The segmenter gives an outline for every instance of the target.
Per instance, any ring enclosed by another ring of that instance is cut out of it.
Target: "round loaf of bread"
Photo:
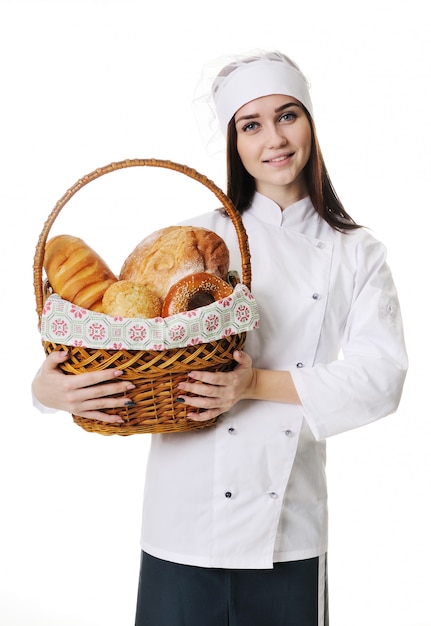
[[[120,280],[130,280],[149,286],[163,302],[171,286],[187,275],[204,272],[218,276],[225,279],[229,268],[229,251],[223,239],[212,231],[205,228],[190,226],[172,226],[156,231],[141,241],[127,258],[124,263],[120,273]]]
[[[152,318],[159,317],[161,313],[161,300],[150,288],[144,285],[127,280],[120,280],[111,285],[105,292],[103,299],[103,312],[108,315],[132,318],[136,317],[145,318]]]
[[[102,312],[102,298],[107,288],[118,280],[101,257],[80,238],[69,235],[57,235],[46,242],[43,264],[49,283],[54,291],[63,298],[81,307],[95,311]]]

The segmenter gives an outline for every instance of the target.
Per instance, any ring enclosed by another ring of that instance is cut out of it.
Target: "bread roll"
[[[228,296],[234,291],[230,284],[218,276],[205,272],[195,273],[182,278],[170,288],[163,304],[162,311],[162,317],[165,317],[205,306]]]
[[[171,286],[187,275],[202,272],[213,274],[225,279],[229,268],[229,251],[223,239],[214,232],[204,228],[189,226],[171,226],[154,232],[139,243],[123,264],[120,274],[120,279],[129,280],[150,286],[161,300],[165,298]]]
[[[162,304],[159,298],[150,288],[145,285],[126,280],[119,280],[111,285],[105,292],[103,299],[103,312],[108,315],[113,316],[150,318],[159,317],[161,313],[161,308]]]
[[[55,293],[78,306],[95,311],[102,312],[102,302],[103,294],[109,286],[118,280],[100,256],[81,239],[70,235],[59,235],[52,238],[46,243],[44,261],[44,268],[49,282]]]

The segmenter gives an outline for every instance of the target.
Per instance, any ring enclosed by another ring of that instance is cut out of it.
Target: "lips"
[[[282,162],[292,157],[294,153],[292,152],[293,153],[282,154],[274,157],[270,159],[264,160],[265,163],[277,163]]]

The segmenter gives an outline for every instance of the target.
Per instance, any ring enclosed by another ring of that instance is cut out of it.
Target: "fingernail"
[[[185,401],[185,399],[181,397],[178,397],[174,400],[177,402],[184,403]]]
[[[127,385],[126,389],[129,390],[135,389],[136,386],[132,383],[128,385]]]
[[[127,400],[129,401],[125,402],[125,406],[135,406],[135,402],[131,401],[133,400]]]

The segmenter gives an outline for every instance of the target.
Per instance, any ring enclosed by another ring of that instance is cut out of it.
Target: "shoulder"
[[[222,236],[222,233],[228,229],[231,223],[229,216],[227,216],[222,208],[195,216],[184,221],[181,221],[179,225],[195,226],[210,229]]]
[[[341,271],[346,272],[353,276],[358,289],[363,285],[372,280],[376,281],[376,284],[384,284],[388,286],[391,280],[390,273],[390,269],[387,263],[387,251],[386,247],[369,229],[363,228],[359,228],[348,232],[342,233],[337,232],[334,238],[334,263]]]
[[[334,245],[355,254],[372,253],[385,256],[386,254],[386,245],[381,241],[368,229],[364,227],[359,228],[348,231],[341,232],[333,230],[333,237]]]
[[[202,223],[217,221],[222,218],[226,218],[223,208],[220,207],[214,210],[201,214],[192,217],[187,219],[180,222],[180,225],[199,225]]]

